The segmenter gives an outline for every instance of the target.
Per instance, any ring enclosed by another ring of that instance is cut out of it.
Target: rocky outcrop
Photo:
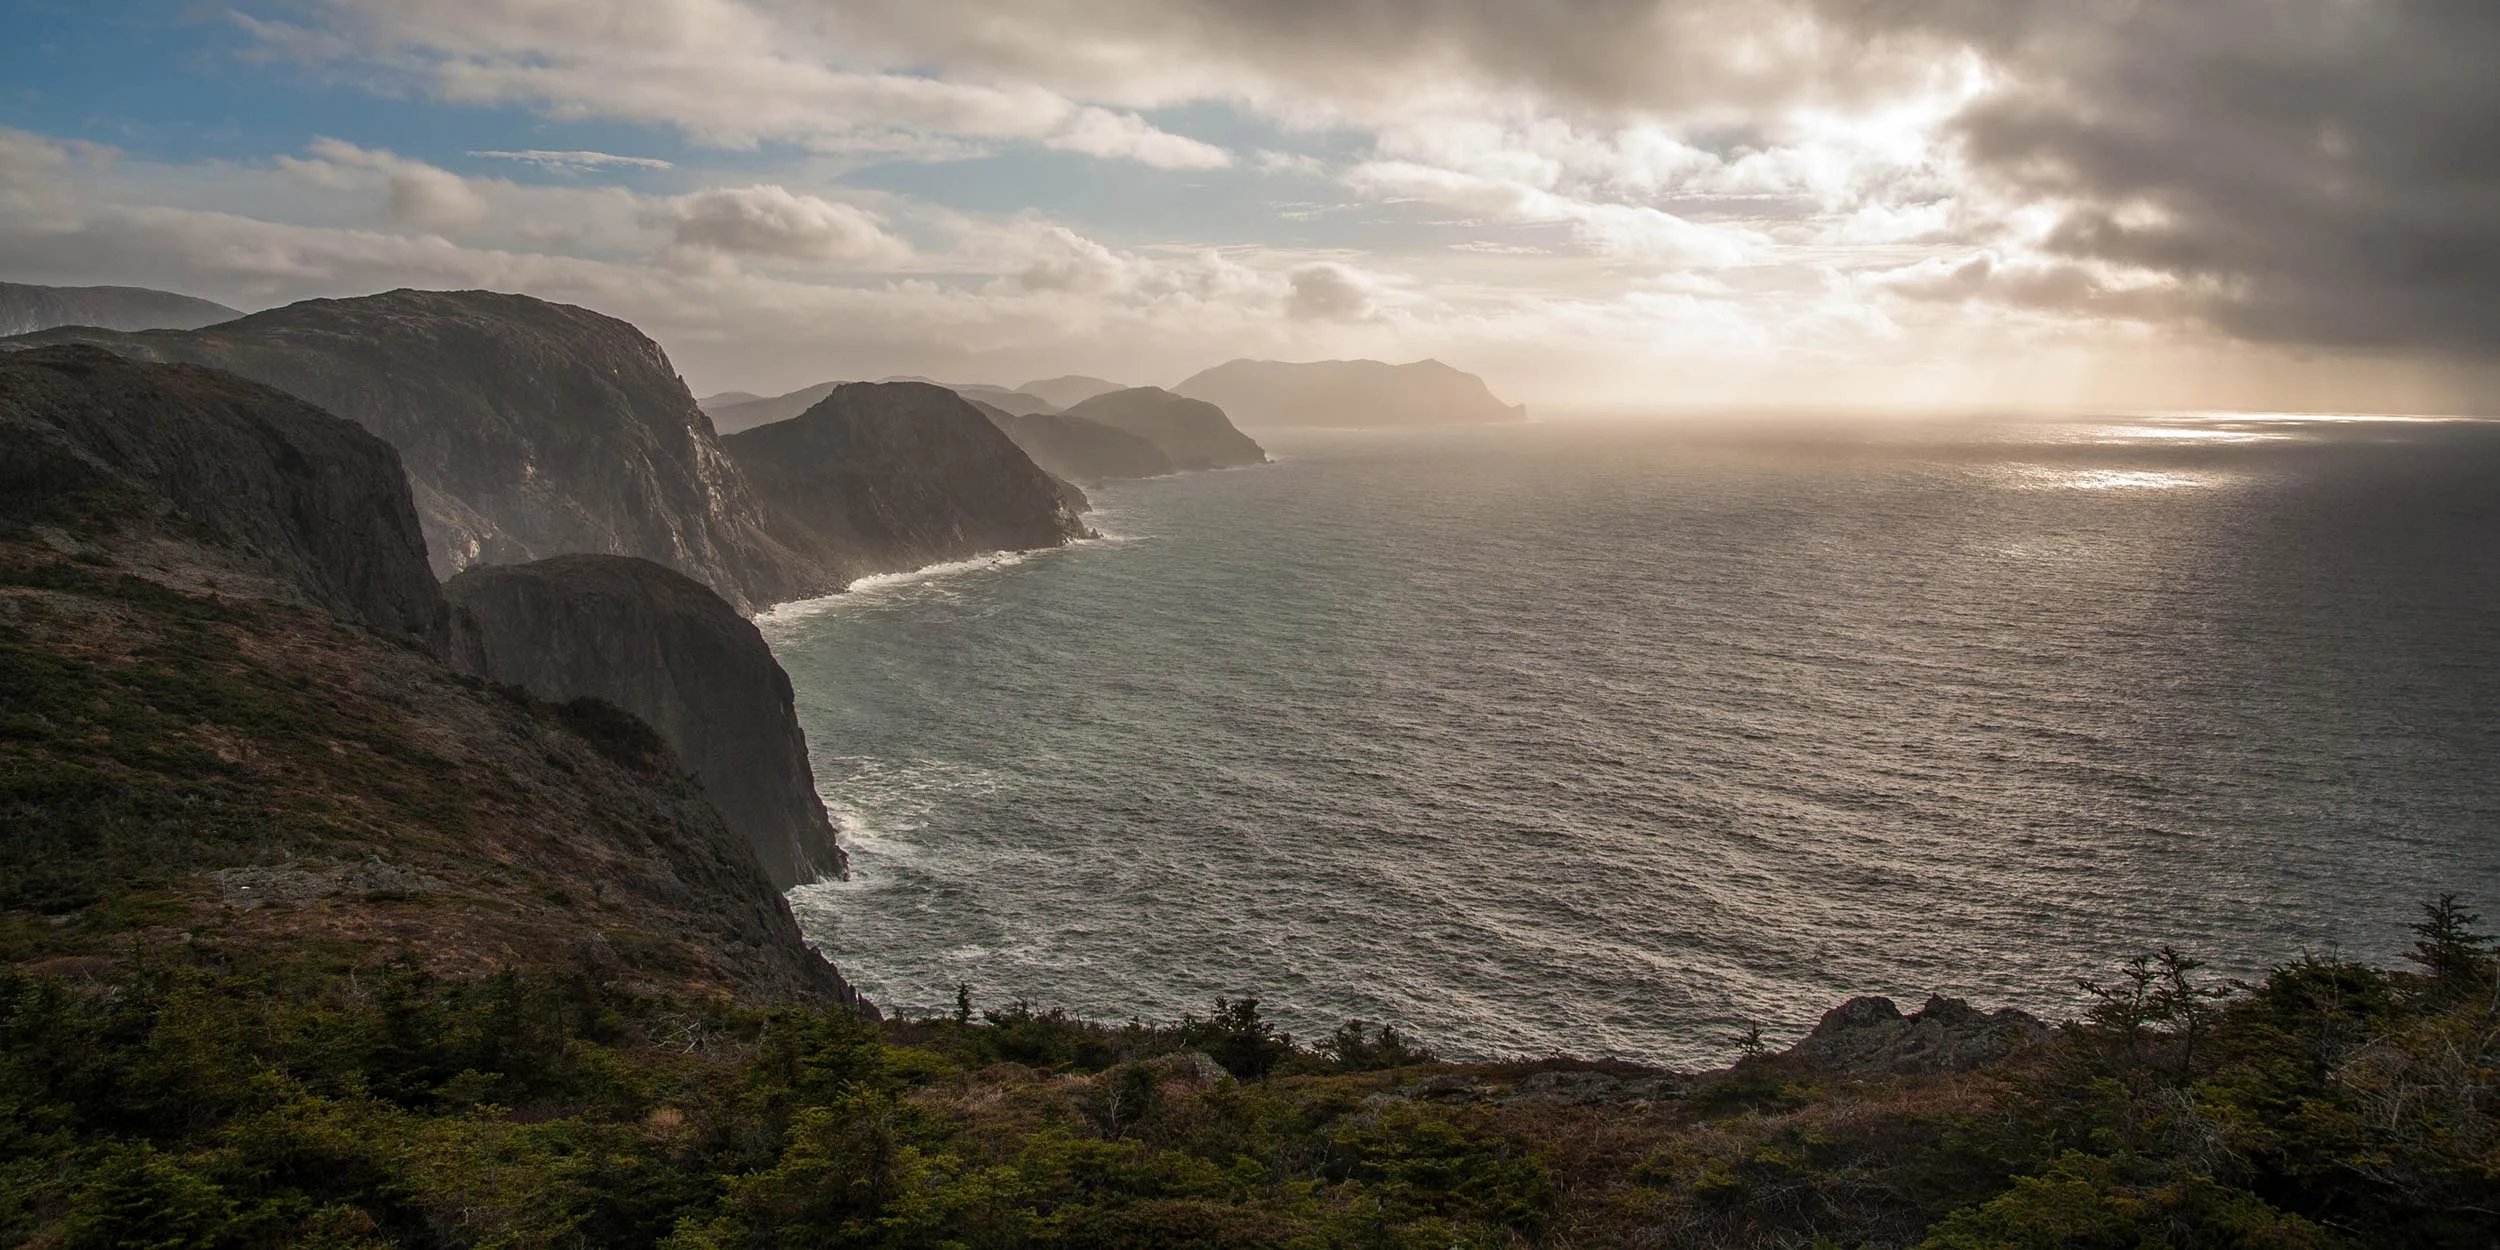
[[[675,998],[857,999],[802,937],[786,902],[672,750],[649,726],[603,699],[550,701],[457,672],[435,651],[363,626],[429,627],[441,609],[396,454],[373,435],[263,386],[197,367],[140,363],[83,347],[0,354],[0,632],[10,656],[9,733],[0,736],[0,771],[76,783],[18,789],[0,850],[0,923],[43,940],[14,954],[107,963],[170,947],[314,957],[324,969],[411,961],[441,976],[535,969]],[[699,647],[663,635],[647,644],[699,656]],[[639,667],[651,657],[629,650],[613,661]]]
[[[823,553],[850,577],[908,569],[999,551],[1060,546],[1086,533],[1063,489],[981,413],[949,389],[917,383],[843,384],[800,417],[730,435],[721,441],[770,510],[775,537],[790,547]]]
[[[590,696],[617,705],[652,726],[704,788],[732,832],[745,839],[777,890],[845,872],[844,858],[815,787],[790,683],[754,625],[705,587],[654,563],[626,557],[572,555],[520,565],[471,569],[448,582],[454,661],[466,670],[557,703]]]
[[[0,336],[18,335],[61,326],[89,326],[112,330],[191,329],[241,317],[240,311],[210,301],[164,291],[120,286],[56,287],[0,282]]]
[[[840,583],[810,555],[775,544],[748,486],[721,455],[710,426],[659,347],[629,324],[587,310],[511,294],[401,290],[357,299],[307,301],[200,330],[117,334],[91,330],[57,330],[15,341],[18,346],[74,339],[138,358],[207,364],[271,385],[362,425],[400,450],[438,574],[577,551],[644,557],[688,574],[743,608],[825,592]]]
[[[974,400],[974,405],[1041,467],[1059,478],[1082,483],[1161,476],[1177,471],[1175,465],[1154,442],[1126,431],[1071,415],[1038,413],[1020,416]]]
[[[1814,1067],[1864,1075],[1918,1074],[1971,1071],[1998,1061],[2015,1050],[2046,1039],[2051,1030],[2035,1017],[2011,1007],[1986,1014],[1960,999],[1935,996],[1918,1011],[1905,1016],[1888,997],[1857,997],[1827,1012],[1810,1035],[1783,1053],[1783,1057]]]
[[[1064,409],[1100,395],[1129,388],[1124,384],[1088,375],[1068,375],[1060,377],[1026,383],[1015,388],[1017,392],[1033,396]]]
[[[275,390],[205,368],[139,363],[92,347],[62,346],[0,355],[0,501],[0,509],[36,523],[114,525],[160,506],[179,516],[195,535],[301,600],[386,633],[432,637],[441,625],[442,604],[395,450],[365,431]]]
[[[1151,441],[1178,470],[1201,470],[1267,463],[1263,448],[1232,425],[1224,410],[1210,403],[1177,395],[1159,388],[1143,387],[1109,393],[1089,399],[1069,409],[1065,416],[1092,421]]]
[[[1481,379],[1432,359],[1396,366],[1369,360],[1300,363],[1238,360],[1199,373],[1174,388],[1177,393],[1217,404],[1236,421],[1247,426],[1321,426],[1352,427],[1496,423],[1525,420],[1525,406],[1506,405],[1494,397]]]

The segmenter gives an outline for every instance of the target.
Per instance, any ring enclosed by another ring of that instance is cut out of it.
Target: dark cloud
[[[1262,0],[871,0],[849,11],[917,47],[1047,77],[1049,66],[1136,50],[1137,65],[1230,65],[1248,80],[1304,86],[1336,104],[1396,96],[1421,82],[1529,92],[1568,110],[1683,117],[1692,126],[1801,103],[1873,98],[1973,51],[1990,64],[1995,84],[1957,123],[1975,172],[2020,201],[2059,206],[2047,250],[2068,262],[2167,275],[2179,296],[2162,304],[2241,338],[2332,347],[2500,355],[2500,2],[2488,0],[1706,0]]]
[[[2423,349],[2482,358],[2500,354],[2500,53],[2500,5],[2487,0],[2205,0],[2183,4],[1825,0],[1824,11],[1867,37],[1964,42],[1986,54],[2006,79],[1958,122],[1975,169],[2021,198],[2063,206],[2045,248],[2061,258],[2164,274],[2178,282],[2183,306],[2232,335],[2261,341],[2360,349]]]

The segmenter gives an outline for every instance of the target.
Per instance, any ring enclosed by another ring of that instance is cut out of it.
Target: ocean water
[[[1848,995],[1946,993],[2060,1016],[2077,1006],[2076,981],[2163,941],[2209,956],[2224,975],[2313,951],[2392,959],[2418,898],[2457,890],[2500,920],[2500,424],[2204,415],[2152,419],[1622,423],[1270,436],[1275,465],[1117,485],[1095,491],[1102,542],[875,581],[762,622],[794,682],[820,785],[854,855],[854,878],[794,892],[802,925],[873,999],[909,1013],[947,1010],[960,981],[986,1006],[1021,997],[1095,1018],[1168,1017],[1247,993],[1297,1033],[1320,1034],[1348,1017],[1396,1022],[1451,1055],[1608,1054],[1667,1063],[1723,1062],[1748,1022],[1791,1038]]]

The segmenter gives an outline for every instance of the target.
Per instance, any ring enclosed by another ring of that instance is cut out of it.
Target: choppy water
[[[1021,996],[1098,1017],[1167,1016],[1251,992],[1299,1032],[1355,1017],[1397,1021],[1457,1055],[1565,1050],[1681,1062],[1723,1058],[1745,1020],[1791,1036],[1848,994],[1948,992],[2055,1012],[2073,1007],[2073,980],[2161,940],[2249,963],[2321,948],[2388,958],[2419,896],[2458,889],[2500,918],[2500,425],[2205,417],[2155,420],[1744,427],[1600,425],[1286,436],[1277,465],[1101,489],[1100,544],[875,583],[764,622],[796,684],[822,790],[845,824],[856,879],[797,892],[802,923],[873,998],[911,1012],[945,1009],[959,980],[990,1004]]]

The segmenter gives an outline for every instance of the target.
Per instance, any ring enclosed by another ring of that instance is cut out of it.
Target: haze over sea
[[[870,997],[906,1013],[949,1010],[959,981],[991,1008],[1020,996],[1092,1017],[1168,1017],[1248,992],[1299,1035],[1354,1017],[1402,1024],[1448,1054],[1605,1053],[1661,1062],[1723,1062],[1748,1020],[1791,1038],[1848,995],[1948,993],[2060,1015],[2076,1005],[2075,983],[2156,942],[2277,960],[2315,949],[2392,959],[2418,898],[2454,889],[2500,914],[2500,424],[2204,415],[2148,419],[1566,424],[1392,432],[1260,432],[1278,464],[1096,488],[1101,543],[875,582],[763,622],[795,685],[822,792],[843,822],[855,878],[795,892],[801,922]]]

